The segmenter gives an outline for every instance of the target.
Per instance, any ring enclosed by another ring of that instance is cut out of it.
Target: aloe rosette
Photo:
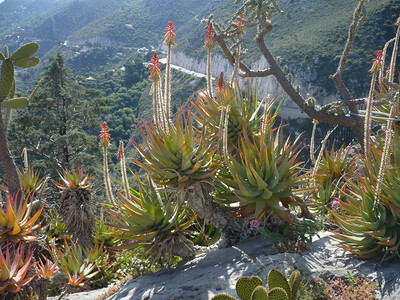
[[[23,241],[31,241],[37,238],[34,234],[33,236],[34,231],[40,227],[40,224],[37,224],[38,219],[43,209],[43,207],[38,210],[33,216],[31,216],[32,206],[32,199],[30,196],[20,199],[18,195],[12,196],[8,195],[5,200],[5,205],[0,210],[0,242],[9,241],[16,243]]]
[[[33,280],[34,276],[27,278],[25,278],[28,270],[36,264],[31,262],[33,255],[33,251],[29,251],[24,254],[23,248],[24,247],[20,245],[16,250],[10,250],[8,245],[5,250],[0,250],[0,296],[9,293],[16,293],[20,291],[22,287],[28,284]]]
[[[350,158],[350,148],[345,148],[343,144],[337,152],[335,152],[333,144],[331,151],[326,150],[315,173],[315,178],[309,179],[315,184],[317,189],[312,194],[312,198],[314,209],[318,212],[323,214],[327,211],[326,206],[331,207],[333,200],[339,196],[339,193],[346,184],[346,179],[349,179],[353,175],[356,170],[356,161],[358,158],[358,154]]]
[[[208,139],[204,130],[198,139],[191,123],[190,117],[186,120],[181,116],[177,116],[175,125],[171,123],[167,124],[168,130],[152,125],[145,125],[147,136],[142,129],[142,136],[147,147],[147,151],[138,144],[134,142],[136,148],[143,160],[143,162],[136,160],[135,161],[139,166],[149,173],[158,184],[168,186],[168,188],[184,188],[196,183],[211,179],[216,171],[216,165],[213,160],[213,156],[217,149]]]
[[[131,249],[138,250],[142,249],[146,255],[150,255],[155,261],[159,261],[169,255],[176,244],[184,243],[188,242],[184,236],[186,230],[191,225],[196,215],[186,209],[176,201],[170,200],[165,192],[159,191],[152,180],[148,177],[146,185],[137,178],[137,182],[139,187],[137,191],[131,188],[130,198],[119,192],[119,195],[121,200],[118,209],[110,209],[107,211],[110,215],[112,219],[112,223],[106,225],[113,227],[113,233],[106,233],[116,238],[123,243],[113,249]],[[187,216],[192,215],[192,217]]]
[[[258,96],[252,96],[249,90],[247,92],[247,96],[244,97],[239,89],[234,89],[227,84],[224,90],[220,82],[221,87],[217,88],[216,98],[211,97],[209,94],[202,93],[197,95],[197,99],[193,105],[198,114],[192,114],[200,125],[208,130],[210,136],[215,137],[219,136],[221,129],[221,111],[226,107],[230,107],[227,135],[228,139],[228,148],[232,151],[233,146],[237,146],[238,142],[239,136],[244,129],[250,131],[256,127],[258,121],[258,113],[261,107],[258,103]]]
[[[279,216],[287,222],[293,223],[289,215],[288,204],[298,204],[293,196],[296,185],[302,182],[302,176],[299,176],[297,157],[300,151],[297,140],[292,143],[288,139],[284,142],[282,131],[282,124],[275,129],[273,127],[274,116],[265,125],[265,130],[251,136],[243,133],[240,138],[240,146],[237,151],[238,155],[228,157],[229,175],[220,176],[220,179],[226,186],[227,193],[220,194],[221,203],[227,206],[232,207],[238,205],[240,209],[236,213],[236,215],[244,216],[250,219],[260,219],[272,212]]]
[[[400,142],[396,133],[391,148],[391,158],[384,171],[381,192],[376,191],[378,169],[382,152],[376,145],[371,145],[371,151],[368,159],[364,159],[365,163],[365,173],[356,180],[348,181],[348,188],[343,194],[345,200],[340,201],[341,212],[331,211],[334,218],[332,219],[343,231],[343,233],[335,233],[335,240],[339,243],[338,246],[357,255],[361,258],[372,258],[380,255],[385,252],[392,253],[399,252],[400,242],[400,171],[397,166],[400,164]]]

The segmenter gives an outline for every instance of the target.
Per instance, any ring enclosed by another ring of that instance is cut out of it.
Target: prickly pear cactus
[[[40,62],[39,58],[32,56],[34,54],[38,51],[39,47],[38,43],[30,43],[23,46],[17,50],[9,57],[7,46],[5,49],[4,54],[0,52],[0,61],[2,61],[1,65],[0,76],[0,106],[10,109],[14,109],[23,108],[27,106],[37,90],[38,86],[36,88],[29,98],[24,97],[14,98],[15,92],[15,84],[14,67],[29,68],[35,66]]]
[[[262,286],[262,281],[258,276],[254,276],[248,277],[245,276],[238,279],[236,285],[236,292],[239,297],[243,300],[251,300],[251,297],[254,290],[257,286]]]
[[[246,277],[246,276],[239,278],[236,283],[236,291],[241,300],[297,300],[297,294],[300,284],[300,271],[296,270],[292,273],[288,281],[283,273],[273,268],[268,274],[268,290],[262,286],[262,280],[257,276]],[[226,294],[219,294],[214,296],[211,300],[234,300],[235,298]]]

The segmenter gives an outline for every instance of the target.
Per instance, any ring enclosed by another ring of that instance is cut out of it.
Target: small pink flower
[[[332,203],[332,208],[339,208],[340,206],[340,202],[338,200],[334,200]]]
[[[250,230],[253,230],[259,227],[260,224],[258,220],[251,220],[250,223]]]

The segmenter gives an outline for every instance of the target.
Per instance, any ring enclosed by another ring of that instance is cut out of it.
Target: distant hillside
[[[107,47],[115,49],[121,46],[128,49],[145,47],[150,49],[161,45],[166,24],[171,19],[177,28],[177,40],[178,46],[174,49],[191,57],[204,58],[206,52],[203,50],[204,25],[199,22],[212,13],[217,21],[226,21],[235,11],[234,1],[230,0],[52,0],[6,0],[0,6],[0,44],[5,43],[17,45],[24,41],[37,40],[41,43],[40,56],[51,50],[51,55],[60,49],[67,51],[76,62],[90,55],[90,51],[98,51],[99,47]],[[334,73],[336,66],[347,36],[347,28],[351,21],[353,10],[357,3],[355,0],[276,0],[283,11],[282,15],[276,14],[273,19],[274,29],[267,37],[267,42],[274,54],[282,57],[282,65],[287,64],[295,75],[301,73],[303,83],[323,87],[329,94],[335,91],[329,76]],[[367,2],[366,7],[368,19],[363,24],[355,43],[348,69],[344,76],[354,93],[358,96],[365,94],[370,63],[374,53],[384,45],[395,33],[394,23],[400,11],[400,0],[375,0]],[[260,57],[250,37],[247,44],[249,49],[245,59],[253,62]],[[126,59],[126,55],[118,57],[113,55],[127,52],[122,50],[113,51],[107,50],[107,59],[117,64],[120,58]],[[78,69],[79,65],[75,64],[74,68]]]
[[[63,2],[64,3],[71,0],[6,0],[0,4],[0,43],[5,42],[13,44],[17,42],[18,38],[25,34],[26,31],[36,22],[41,18],[50,14],[59,8]]]
[[[333,83],[329,78],[335,71],[347,37],[347,33],[357,1],[343,0],[332,0],[328,1],[320,0],[277,0],[284,13],[274,15],[273,20],[274,30],[266,36],[266,41],[274,55],[282,57],[282,65],[287,64],[293,73],[300,72],[310,78],[302,78],[306,83],[323,87],[330,93],[335,91]],[[350,61],[344,77],[355,94],[360,97],[365,93],[369,80],[368,70],[375,52],[383,47],[386,41],[394,37],[396,28],[394,24],[400,12],[400,0],[375,0],[366,2],[367,19],[363,23],[355,41],[354,48],[350,56]],[[178,30],[178,41],[180,45],[179,49],[190,56],[195,57],[205,57],[206,53],[202,48],[204,31],[204,25],[197,23],[190,30],[186,27],[182,30]],[[225,20],[231,16],[233,8],[228,1],[224,1],[211,11],[216,21]],[[253,61],[261,55],[252,39],[253,35],[247,40],[248,54],[244,57],[249,61]]]

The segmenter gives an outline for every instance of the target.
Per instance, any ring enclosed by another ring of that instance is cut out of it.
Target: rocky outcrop
[[[288,274],[294,269],[300,269],[303,278],[319,276],[323,278],[334,276],[346,276],[348,271],[352,272],[353,276],[365,275],[368,279],[376,281],[380,286],[377,299],[391,300],[400,299],[400,261],[395,262],[379,267],[379,261],[364,261],[358,260],[343,250],[333,245],[329,233],[323,232],[311,245],[311,250],[305,252],[301,255],[286,253],[274,254],[271,240],[261,239],[253,239],[242,242],[235,247],[222,249],[198,257],[174,269],[163,270],[154,274],[140,277],[131,281],[121,288],[119,292],[107,300],[179,300],[194,299],[203,300],[210,299],[214,294],[221,293],[235,294],[234,288],[237,279],[242,276],[257,275],[264,279],[270,269],[277,268]]]
[[[316,74],[310,67],[309,69],[301,70],[298,69],[294,70],[293,83],[301,87],[301,93],[305,96],[308,94],[316,98],[319,104],[324,104],[339,100],[338,95],[334,94],[334,95],[327,93],[325,89],[309,83],[315,81]],[[277,97],[278,100],[285,96],[284,108],[291,109],[299,109],[287,96],[277,81],[273,76],[268,76],[270,77],[253,79],[242,78],[241,82],[243,87],[248,81],[251,87],[257,86],[259,95],[260,99],[261,98],[268,94],[272,97]],[[171,60],[173,64],[186,69],[201,73],[206,73],[206,60],[203,58],[196,58],[187,56],[185,53],[173,50]],[[212,76],[218,79],[220,72],[224,72],[226,78],[229,80],[233,71],[233,67],[225,57],[220,54],[213,54],[212,59]],[[262,57],[252,63],[251,68],[257,70],[266,69],[268,65],[265,59]],[[306,115],[298,112],[295,117],[307,117]]]

